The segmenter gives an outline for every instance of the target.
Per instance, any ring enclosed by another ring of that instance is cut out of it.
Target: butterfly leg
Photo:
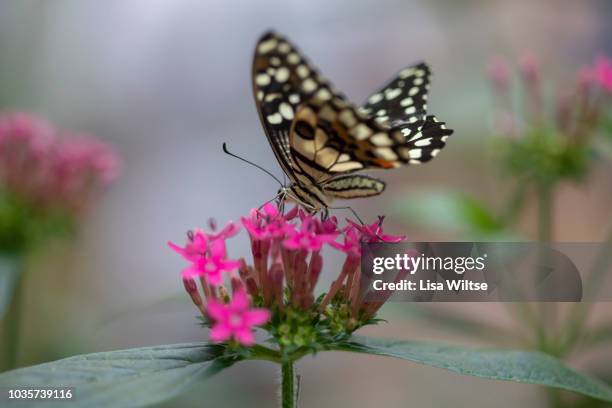
[[[267,204],[277,200],[282,203],[282,204],[284,208],[284,195],[283,193],[279,193],[271,199],[265,202],[261,205],[258,207],[258,211],[260,210]]]
[[[349,206],[344,206],[342,207],[330,207],[325,211],[330,210],[348,210],[352,212],[352,213],[359,222],[361,225],[365,225],[365,224],[353,208]]]
[[[281,195],[277,197],[277,205],[279,209],[280,214],[283,215],[284,215],[285,205],[286,202],[285,197],[284,195]]]
[[[325,208],[324,207],[321,211],[321,220],[326,221],[329,216],[329,209]]]

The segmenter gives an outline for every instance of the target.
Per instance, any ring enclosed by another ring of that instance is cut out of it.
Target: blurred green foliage
[[[582,181],[588,173],[590,152],[589,147],[581,143],[569,143],[567,139],[556,133],[545,129],[534,129],[519,138],[496,138],[496,146],[499,152],[500,164],[507,174],[525,182],[539,185],[550,186],[563,180]]]
[[[58,209],[42,211],[25,200],[21,200],[18,196],[0,190],[0,252],[18,254],[23,254],[27,251],[38,247],[48,239],[54,237],[70,237],[74,232],[74,220],[69,214]]]
[[[462,239],[507,240],[511,241],[519,239],[519,236],[510,231],[503,217],[496,214],[483,203],[477,199],[465,193],[441,189],[429,189],[412,194],[405,200],[394,210],[411,222],[419,226],[460,234]]]

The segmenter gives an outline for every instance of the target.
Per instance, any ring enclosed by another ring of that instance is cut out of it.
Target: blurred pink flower
[[[55,141],[55,131],[48,123],[30,114],[18,112],[10,113],[0,114],[0,186],[25,198],[38,199],[44,186],[49,165],[49,153]]]
[[[21,143],[28,148],[31,152],[39,154],[46,152],[50,145],[54,142],[55,138],[54,130],[46,121],[24,112],[8,112],[0,115],[0,154],[8,154],[10,148],[14,148],[13,144]]]
[[[337,232],[325,233],[321,233],[317,232],[317,223],[313,216],[307,216],[302,219],[301,227],[300,230],[293,229],[288,231],[287,237],[283,242],[283,244],[287,249],[298,250],[317,251],[321,249],[324,244],[334,241],[338,233]]]
[[[489,62],[487,70],[487,73],[491,81],[496,88],[505,89],[509,86],[510,70],[505,60],[501,57],[493,57]]]
[[[94,177],[103,184],[107,184],[116,179],[120,171],[120,160],[117,154],[111,146],[89,135],[65,136],[56,146],[55,150],[56,170],[61,176],[65,176],[71,173],[86,173],[81,177]]]
[[[215,322],[210,333],[211,340],[215,342],[222,342],[233,338],[241,344],[248,346],[254,344],[255,339],[252,327],[264,324],[269,320],[271,315],[269,310],[261,308],[257,308],[251,309],[249,300],[245,290],[240,288],[233,293],[233,297],[229,304],[225,304],[215,299],[210,299],[208,303],[207,313]]]
[[[605,56],[599,56],[595,62],[594,73],[596,78],[600,85],[604,90],[608,92],[612,92],[612,60]]]
[[[590,88],[592,84],[596,81],[596,77],[595,72],[592,67],[588,66],[582,66],[577,72],[576,77],[577,83],[579,88],[584,90]]]
[[[90,136],[74,136],[61,139],[54,147],[52,154],[51,175],[52,179],[49,188],[49,196],[60,198],[67,207],[76,212],[81,212],[91,206],[99,193],[119,176],[120,168],[120,160],[118,155],[111,146]]]
[[[76,215],[91,207],[97,197],[119,174],[120,160],[118,155],[111,146],[91,136],[59,137],[59,133],[46,122],[30,114],[20,112],[0,114],[0,185],[11,193],[19,195],[22,199],[41,209],[60,209]]]
[[[525,53],[520,59],[519,64],[520,70],[522,74],[527,81],[533,82],[539,80],[539,66],[536,58],[533,53]]]

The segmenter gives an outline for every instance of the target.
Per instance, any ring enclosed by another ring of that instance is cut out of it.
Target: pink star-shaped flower
[[[347,220],[350,224],[358,230],[362,235],[362,242],[371,243],[380,242],[395,243],[403,241],[406,237],[402,235],[394,235],[384,234],[382,226],[383,221],[385,217],[379,217],[379,220],[369,225],[360,225],[356,223],[351,220]]]
[[[289,230],[293,229],[293,225],[286,222],[295,216],[295,211],[291,211],[286,215],[282,216],[275,205],[268,203],[260,210],[251,210],[249,217],[243,217],[241,221],[253,239],[262,240],[270,240],[283,237]]]
[[[181,247],[171,242],[168,242],[168,246],[173,250],[185,258],[186,260],[193,261],[205,255],[208,249],[209,236],[200,229],[195,229],[188,232],[188,240],[185,247]]]
[[[341,243],[334,241],[330,243],[331,246],[347,254],[348,257],[353,258],[359,258],[361,255],[361,241],[362,235],[360,231],[353,225],[349,225],[344,231],[343,236],[343,242]]]
[[[209,299],[207,310],[208,314],[215,322],[210,333],[211,340],[215,342],[222,342],[233,338],[241,344],[248,346],[255,344],[255,337],[253,331],[253,326],[261,325],[267,322],[270,318],[270,311],[266,309],[260,308],[251,309],[247,295],[244,289],[242,288],[234,292],[232,300],[229,304],[225,304],[213,299]]]
[[[317,233],[317,224],[312,216],[307,216],[302,221],[300,230],[293,229],[287,232],[287,237],[283,242],[283,244],[286,248],[296,250],[318,251],[322,248],[323,244],[333,242],[337,235],[337,232],[327,233]]]
[[[203,234],[196,232],[188,243],[184,249],[171,243],[167,243],[171,248],[180,254],[192,264],[182,271],[182,275],[183,279],[192,279],[195,277],[206,277],[210,284],[217,286],[221,285],[223,281],[223,272],[229,272],[238,269],[240,265],[240,261],[230,260],[226,258],[226,254],[225,243],[223,239],[210,240]]]

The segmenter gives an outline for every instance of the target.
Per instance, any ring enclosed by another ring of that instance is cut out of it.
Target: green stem
[[[545,183],[541,183],[538,187],[538,239],[541,244],[545,244],[551,242],[553,233],[553,186],[549,185]],[[540,329],[537,334],[539,350],[551,353],[549,339],[556,339],[555,332],[557,313],[556,303],[548,302],[540,302]],[[547,264],[545,260],[546,255],[542,253],[539,265],[543,265]]]
[[[543,243],[551,242],[552,236],[553,191],[553,187],[543,184],[538,187],[538,240]]]
[[[612,228],[611,228],[599,254],[592,266],[590,272],[587,276],[586,288],[583,297],[588,301],[575,304],[571,310],[567,319],[567,323],[564,330],[566,337],[564,344],[564,351],[569,352],[577,344],[581,337],[590,310],[592,306],[592,302],[598,292],[601,288],[607,276],[607,272],[612,261]]]
[[[281,366],[282,381],[281,388],[281,400],[282,408],[294,408],[296,405],[296,392],[295,383],[294,362],[293,360],[289,360],[283,362]]]
[[[22,300],[24,289],[24,274],[23,271],[17,278],[11,302],[9,306],[5,320],[6,339],[7,361],[7,370],[17,368],[18,364],[21,324],[21,314]]]
[[[559,389],[549,388],[546,389],[546,390],[548,406],[550,408],[559,408],[563,407],[563,402],[561,397],[561,393]]]
[[[527,184],[523,181],[519,180],[515,189],[510,197],[507,201],[508,203],[507,207],[503,211],[501,217],[500,217],[504,226],[512,225],[516,220],[522,209],[524,205],[524,202]]]
[[[507,201],[509,204],[503,212],[501,219],[504,225],[509,226],[515,223],[523,207],[528,186],[527,182],[523,180],[518,180],[516,187],[509,199]],[[509,312],[515,315],[515,318],[537,332],[540,330],[540,324],[536,309],[531,304],[523,302],[518,303],[507,303],[505,304]],[[527,341],[523,341],[523,343],[527,343]]]

